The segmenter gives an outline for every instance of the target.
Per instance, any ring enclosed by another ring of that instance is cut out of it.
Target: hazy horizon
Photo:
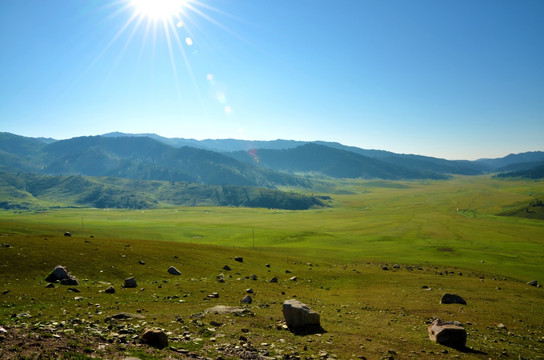
[[[302,140],[294,138],[280,138],[267,140],[259,139],[248,139],[226,138],[203,138],[199,139],[186,137],[179,137],[175,136],[171,137],[165,136],[155,133],[131,133],[119,131],[107,132],[109,133],[97,134],[80,135],[76,136],[63,138],[48,136],[29,136],[22,134],[12,134],[25,137],[52,139],[56,141],[67,140],[74,138],[92,136],[102,136],[107,134],[116,133],[139,136],[144,135],[156,135],[164,138],[173,139],[181,139],[201,141],[212,140],[216,141],[223,140],[248,141],[249,142],[286,141],[317,142],[322,141],[341,144],[347,146],[355,147],[367,150],[380,150],[392,152],[399,154],[419,155],[437,158],[442,158],[441,157],[430,154],[422,154],[406,152],[396,152],[386,149],[381,149],[364,147],[343,143],[339,141],[331,141],[319,139],[306,140]],[[509,155],[531,152],[544,151],[540,149],[536,149],[534,150],[529,150],[512,153],[512,152],[503,154],[498,156],[490,157],[459,158],[451,159],[447,158],[443,158],[447,160],[467,160],[471,161],[483,159],[489,159],[502,158]]]

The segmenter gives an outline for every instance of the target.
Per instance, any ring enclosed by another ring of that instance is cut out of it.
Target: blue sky
[[[181,15],[168,17],[165,31],[164,19],[136,13],[138,9],[130,0],[0,0],[0,130],[33,137],[43,136],[59,139],[117,131],[135,133],[156,133],[165,137],[204,138],[327,140],[368,149],[378,149],[456,159],[500,157],[513,153],[544,149],[544,2],[539,0],[510,1],[450,0],[437,1],[373,0],[186,0]]]

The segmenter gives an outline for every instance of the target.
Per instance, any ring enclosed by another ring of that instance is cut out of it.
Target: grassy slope
[[[150,239],[242,247],[253,247],[253,229],[255,233],[255,246],[262,249],[275,247],[279,251],[352,261],[370,259],[378,261],[459,266],[472,270],[490,272],[519,279],[544,278],[541,256],[544,252],[544,222],[537,220],[493,215],[514,203],[524,201],[528,202],[544,193],[544,182],[502,181],[481,177],[464,177],[449,181],[429,182],[406,182],[404,188],[379,187],[374,181],[371,188],[363,182],[341,188],[356,194],[346,195],[332,195],[337,203],[337,207],[306,211],[288,211],[240,208],[187,208],[144,211],[113,210],[107,212],[102,210],[54,211],[30,214],[2,213],[3,221],[16,227],[31,223],[33,232],[37,227],[49,231],[82,233],[82,221],[84,233],[108,237]],[[454,251],[439,251],[445,247]]]
[[[225,323],[215,331],[227,335],[216,342],[236,342],[240,335],[246,336],[253,344],[274,343],[277,351],[298,352],[303,356],[317,356],[320,349],[344,358],[363,355],[369,358],[381,358],[393,349],[399,358],[447,358],[458,355],[467,359],[480,359],[486,353],[486,358],[498,358],[504,348],[508,354],[535,358],[542,353],[544,298],[542,289],[528,286],[523,282],[535,278],[543,280],[544,227],[541,221],[493,216],[511,204],[543,194],[543,184],[516,181],[504,182],[481,177],[429,183],[410,182],[403,188],[372,186],[335,183],[338,192],[350,191],[357,194],[334,196],[338,206],[330,209],[297,212],[236,208],[191,208],[145,211],[62,210],[36,214],[0,212],[0,242],[12,244],[10,248],[0,248],[0,290],[9,289],[9,293],[0,296],[0,325],[8,326],[18,320],[10,315],[28,311],[34,318],[29,321],[63,320],[88,314],[88,319],[102,324],[104,318],[116,312],[143,309],[149,325],[163,327],[179,336],[184,331],[174,319],[181,314],[189,331],[196,333],[202,330],[188,321],[189,316],[215,304],[236,305],[249,286],[258,293],[250,309],[256,313],[255,318],[232,318],[221,314],[204,318],[205,327],[213,319]],[[274,328],[281,320],[281,302],[295,295],[321,313],[325,334],[301,337]],[[469,323],[469,346],[475,353],[442,352],[445,348],[427,341],[425,321],[433,316]],[[44,289],[43,277],[57,264],[63,264],[82,281],[80,294],[67,293],[64,287]],[[467,306],[437,304],[445,291],[461,294],[468,301]],[[180,340],[176,347],[195,348],[213,355],[213,343],[200,333],[204,340],[200,345]],[[385,262],[421,266],[421,270],[381,270]],[[121,289],[122,279],[134,275],[139,283],[138,289]],[[183,272],[182,277],[173,277],[165,272],[172,264]],[[101,293],[112,282],[118,290],[114,296]],[[225,284],[216,283],[215,276],[223,272],[228,276]],[[205,295],[215,291],[220,293],[220,299],[204,300]],[[235,280],[255,273],[260,280]],[[237,254],[245,257],[243,265],[232,260]],[[271,284],[266,281],[273,276],[280,278],[280,284]],[[63,231],[73,231],[73,238],[62,237]],[[230,273],[221,269],[226,263],[234,269]],[[101,304],[102,314],[95,314],[95,304]],[[186,295],[183,303],[170,297]],[[286,280],[293,275],[299,276],[297,283]],[[507,330],[496,328],[497,323],[505,323]],[[84,301],[73,300],[75,296],[84,296]],[[432,287],[430,291],[421,290],[422,285]],[[253,228],[255,232],[255,250],[253,246]]]

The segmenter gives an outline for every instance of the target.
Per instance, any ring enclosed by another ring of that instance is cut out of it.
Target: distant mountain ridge
[[[340,178],[377,178],[393,180],[404,179],[443,179],[453,174],[474,175],[490,172],[528,170],[544,163],[544,153],[540,151],[509,155],[499,159],[482,159],[474,161],[460,160],[455,161],[411,154],[398,154],[383,150],[368,150],[333,142],[315,141],[311,142],[291,140],[253,141],[229,139],[203,140],[176,138],[167,138],[154,134],[128,134],[116,132],[98,136],[82,137],[56,141],[52,139],[31,138],[0,132],[0,171],[23,171],[55,175],[115,176],[133,179],[151,180],[183,181],[207,184],[224,184],[273,187],[278,185],[303,186],[309,182],[293,174],[310,173]]]

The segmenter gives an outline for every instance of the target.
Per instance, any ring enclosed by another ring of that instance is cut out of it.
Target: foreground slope
[[[544,303],[543,290],[509,278],[497,277],[484,271],[474,272],[463,268],[422,264],[374,262],[366,260],[346,262],[326,254],[307,256],[270,248],[236,248],[163,241],[141,240],[121,235],[130,227],[116,229],[117,236],[96,235],[96,223],[83,235],[63,236],[60,228],[45,230],[15,221],[1,227],[0,241],[5,245],[0,248],[0,323],[5,332],[1,336],[0,358],[5,359],[38,358],[117,359],[131,357],[143,359],[230,358],[274,359],[321,358],[328,356],[339,359],[356,358],[378,359],[386,357],[427,359],[448,358],[476,359],[520,356],[537,360],[544,349],[544,326],[540,320]],[[281,308],[283,301],[295,297],[320,313],[322,331],[303,335],[285,330]],[[433,343],[428,339],[427,325],[434,317],[463,322],[469,333],[466,349],[456,350]],[[45,276],[61,263],[80,281],[80,285],[46,287]],[[169,345],[159,351],[139,342],[144,328],[160,328],[169,333]],[[241,316],[214,313],[199,315],[215,305],[242,306],[251,313]],[[444,291],[464,296],[468,305],[438,304]],[[139,285],[135,288],[123,288],[124,278],[134,277]],[[252,304],[241,305],[240,300],[251,287]],[[176,277],[166,271],[174,265],[182,274]],[[110,285],[115,288],[114,295],[104,292]],[[132,318],[117,320],[113,317],[124,315]],[[278,278],[277,284],[268,281],[273,277]],[[243,257],[243,262],[234,261],[234,257]],[[218,297],[207,297],[216,292]]]

